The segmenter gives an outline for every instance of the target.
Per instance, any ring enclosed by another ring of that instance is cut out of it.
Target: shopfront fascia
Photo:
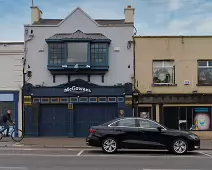
[[[123,110],[126,116],[132,116],[132,107],[130,104],[129,99],[132,98],[132,85],[129,83],[119,86],[101,86],[79,79],[58,86],[50,87],[35,87],[30,84],[25,86],[25,102],[25,132],[27,136],[39,136],[43,133],[48,135],[46,131],[42,131],[40,122],[41,117],[42,109],[43,108],[47,110],[47,106],[52,108],[64,105],[63,106],[63,111],[67,113],[68,120],[66,123],[68,128],[67,137],[84,136],[84,131],[88,131],[87,127],[83,127],[85,130],[78,130],[75,128],[77,127],[81,128],[79,122],[82,122],[88,119],[92,123],[92,111],[87,111],[92,109],[92,106],[97,107],[92,110],[101,111],[103,109],[104,118],[99,117],[98,120],[104,121],[114,117],[118,117],[119,112]],[[81,116],[86,115],[80,112],[88,112],[87,116],[84,120]],[[84,122],[84,125],[90,125],[89,122]],[[112,114],[108,116],[109,112],[113,112],[113,116]],[[82,114],[80,116],[76,118],[77,114]],[[96,123],[98,123],[96,116],[95,118]],[[66,132],[63,133],[66,134]]]
[[[136,112],[135,115],[140,116],[139,112],[144,112],[150,110],[150,118],[155,120],[170,128],[175,129],[188,130],[192,131],[198,135],[203,138],[212,138],[212,94],[147,94],[143,95],[138,93],[133,95],[135,111],[137,110],[137,114]]]

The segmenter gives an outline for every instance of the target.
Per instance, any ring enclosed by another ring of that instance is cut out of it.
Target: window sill
[[[151,85],[153,86],[151,87],[163,87],[166,86],[164,87],[171,86],[177,86],[177,84],[167,83],[156,83]]]
[[[196,86],[212,86],[212,84],[196,84]]]

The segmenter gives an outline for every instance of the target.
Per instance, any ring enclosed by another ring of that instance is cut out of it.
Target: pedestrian
[[[120,118],[124,118],[124,110],[120,110],[119,117]]]
[[[0,125],[3,126],[3,130],[2,128],[1,133],[5,130],[6,130],[6,137],[10,136],[9,135],[9,126],[8,122],[13,123],[11,124],[15,124],[11,117],[12,111],[11,110],[7,110],[7,114],[6,112],[5,114],[1,115],[0,120]]]

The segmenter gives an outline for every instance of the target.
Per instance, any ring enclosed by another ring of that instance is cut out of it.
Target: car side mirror
[[[162,131],[162,127],[161,128],[160,126],[156,128],[160,131]]]

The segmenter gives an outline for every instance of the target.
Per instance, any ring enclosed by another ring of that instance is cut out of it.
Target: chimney
[[[34,24],[32,23],[40,21],[41,17],[42,19],[42,14],[43,14],[41,10],[36,6],[34,6],[34,4],[33,0],[32,1],[32,6],[30,7],[31,9],[31,23]]]
[[[135,9],[131,7],[133,6],[129,5],[128,4],[127,8],[124,9],[125,19],[125,23],[132,24],[134,24],[134,13]]]

